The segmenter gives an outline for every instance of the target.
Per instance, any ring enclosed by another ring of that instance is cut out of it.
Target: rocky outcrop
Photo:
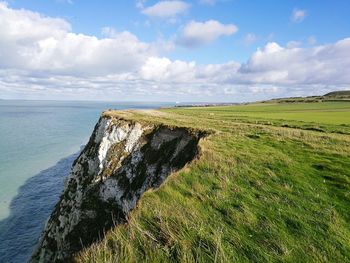
[[[181,168],[187,163],[195,158],[198,153],[198,143],[204,133],[183,128],[175,128],[162,125],[146,124],[125,120],[115,117],[104,116],[100,118],[88,143],[75,162],[65,185],[65,189],[47,223],[38,245],[32,257],[31,262],[58,262],[66,260],[74,253],[102,237],[105,232],[116,224],[126,222],[128,214],[136,205],[142,194],[149,189],[159,187],[169,174]]]

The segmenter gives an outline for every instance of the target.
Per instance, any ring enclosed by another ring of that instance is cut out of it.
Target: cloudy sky
[[[11,99],[105,100],[124,101],[201,101],[242,102],[277,97],[313,95],[341,89],[350,89],[350,1],[340,0],[279,1],[273,0],[186,0],[154,1],[150,0],[122,1],[44,0],[11,0],[4,2],[0,1],[0,98]]]

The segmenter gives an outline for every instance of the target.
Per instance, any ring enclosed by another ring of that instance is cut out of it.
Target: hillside
[[[101,242],[96,243],[75,256],[74,260],[78,262],[265,262],[346,262],[350,260],[350,177],[350,102],[328,102],[313,104],[259,104],[243,106],[168,109],[152,111],[105,112],[110,116],[114,115],[128,120],[204,129],[215,133],[200,141],[201,157],[172,175],[157,189],[147,191],[127,219],[127,223],[114,227]]]
[[[317,96],[297,97],[280,98],[268,100],[266,101],[262,101],[262,103],[299,103],[306,102],[310,103],[315,102],[339,101],[350,101],[350,90],[347,90],[343,91],[336,91],[328,93],[324,95]]]
[[[325,94],[324,97],[345,97],[349,98],[350,96],[350,90],[347,90],[343,91],[336,91]]]

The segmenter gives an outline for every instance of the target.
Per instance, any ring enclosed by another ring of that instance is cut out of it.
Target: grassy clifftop
[[[243,106],[166,109],[155,111],[135,111],[117,112],[111,111],[103,113],[143,122],[164,123],[169,125],[190,127],[194,129],[209,130],[213,133],[200,142],[202,153],[200,158],[172,176],[157,190],[146,192],[126,224],[115,227],[103,240],[75,256],[74,260],[80,262],[277,262],[348,262],[350,258],[350,102],[328,102],[308,104],[254,104]]]

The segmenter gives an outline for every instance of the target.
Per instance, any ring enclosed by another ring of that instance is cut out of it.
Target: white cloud
[[[155,5],[147,7],[142,10],[142,13],[150,17],[167,19],[170,18],[174,18],[179,15],[185,13],[190,8],[190,4],[187,3],[183,1],[173,0],[175,1],[161,1],[156,3]]]
[[[140,78],[147,80],[159,81],[178,82],[183,82],[192,81],[194,78],[194,74],[196,66],[196,62],[186,62],[178,60],[172,61],[168,58],[150,57],[147,61],[141,68],[140,73]]]
[[[239,72],[235,78],[239,77],[242,82],[245,80],[250,83],[278,84],[279,85],[304,85],[308,84],[319,85],[332,85],[337,84],[339,85],[350,84],[350,76],[349,72],[350,62],[350,37],[339,41],[333,44],[308,48],[284,48],[275,43],[269,43],[262,49],[258,49],[245,64],[242,65]]]
[[[4,68],[9,68],[52,71],[70,74],[95,74],[115,72],[123,72],[135,69],[146,60],[149,55],[154,53],[151,46],[138,40],[136,36],[126,31],[122,32],[113,32],[109,29],[109,34],[106,38],[100,39],[94,36],[72,33],[70,25],[64,20],[57,18],[46,17],[34,12],[23,10],[15,10],[10,8],[4,3],[0,3],[0,66]],[[105,28],[105,34],[108,28]]]
[[[103,38],[70,32],[72,27],[65,20],[45,16],[25,10],[16,10],[9,7],[5,3],[0,3],[0,93],[3,98],[60,99],[141,100],[153,100],[158,99],[175,101],[212,100],[240,101],[262,99],[274,96],[294,96],[318,94],[337,89],[345,89],[350,87],[350,37],[332,44],[315,46],[305,48],[295,45],[282,46],[274,42],[269,43],[252,54],[246,63],[241,64],[234,61],[218,64],[200,65],[193,61],[170,60],[161,51],[173,48],[168,42],[161,39],[153,43],[145,43],[129,32],[119,32],[109,27],[102,29]],[[216,29],[208,29],[207,22],[203,23],[193,22],[195,26],[186,34],[196,44],[207,43],[222,35],[233,34],[237,27],[230,28],[215,21]]]
[[[182,45],[189,47],[194,47],[204,45],[209,43],[213,41],[222,36],[228,36],[234,34],[239,29],[233,24],[222,24],[215,20],[209,20],[205,22],[192,21],[185,25],[182,30],[181,35],[178,39],[177,42]]]
[[[291,21],[297,23],[299,23],[303,21],[306,16],[307,13],[306,10],[298,9],[294,9],[291,16]]]
[[[194,62],[172,61],[167,58],[151,57],[147,61],[141,68],[139,76],[143,79],[157,81],[175,83],[203,83],[241,85],[250,85],[287,86],[292,89],[300,85],[304,87],[308,85],[317,86],[332,86],[336,85],[343,86],[350,85],[350,74],[348,74],[350,66],[350,38],[339,41],[333,44],[309,48],[287,47],[283,47],[273,42],[269,43],[264,47],[257,50],[246,63],[240,64],[233,61],[221,64],[216,64],[198,65]]]
[[[157,83],[162,83],[177,84],[181,83],[185,86],[200,85],[213,87],[216,86],[218,90],[215,92],[223,92],[223,88],[237,88],[239,93],[245,88],[255,93],[264,92],[284,92],[283,96],[296,94],[301,95],[312,94],[316,89],[317,94],[336,87],[345,88],[350,85],[350,76],[349,72],[350,64],[350,38],[339,41],[333,44],[309,48],[287,47],[283,47],[273,42],[269,43],[264,47],[257,50],[246,63],[242,64],[231,62],[220,64],[198,65],[194,62],[172,61],[166,58],[150,58],[141,68],[140,78]]]

